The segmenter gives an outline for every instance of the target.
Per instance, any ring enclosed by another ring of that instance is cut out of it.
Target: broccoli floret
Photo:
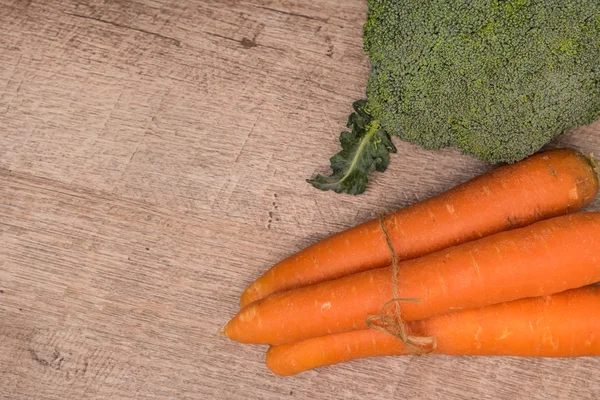
[[[490,162],[515,162],[528,156],[569,128],[592,122],[600,113],[600,0],[369,0],[368,20],[364,28],[364,44],[372,64],[367,93],[372,114],[389,133],[428,149],[456,146],[464,152]]]
[[[515,162],[528,156],[565,131],[573,127],[590,123],[600,115],[600,0],[368,0],[368,15],[364,30],[364,47],[372,62],[367,91],[368,102],[363,105],[362,112],[389,134],[432,150],[454,145],[465,153],[489,162]],[[368,175],[381,163],[388,164],[370,153],[364,171],[351,171],[352,165],[337,166],[337,177],[320,177],[309,182],[320,188],[347,192],[354,182],[340,181],[339,177],[360,176],[365,187]],[[369,147],[364,143],[343,149],[346,153]]]

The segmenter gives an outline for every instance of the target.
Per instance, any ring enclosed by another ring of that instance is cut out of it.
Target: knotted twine
[[[398,258],[387,231],[383,215],[380,219],[380,225],[390,251],[392,260],[392,288],[393,298],[383,305],[379,314],[370,316],[366,318],[366,323],[369,328],[390,334],[399,339],[403,342],[409,351],[416,355],[422,355],[430,353],[434,351],[436,347],[435,337],[417,336],[409,334],[407,327],[401,316],[400,303],[405,302],[417,303],[421,300],[413,298],[400,298],[398,292]]]

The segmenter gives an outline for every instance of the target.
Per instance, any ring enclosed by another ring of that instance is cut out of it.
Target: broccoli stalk
[[[591,123],[600,115],[600,0],[368,0],[368,13],[364,31],[364,46],[371,62],[366,101],[357,102],[348,125],[353,131],[341,134],[342,151],[331,159],[333,174],[329,177],[318,176],[308,181],[319,189],[358,194],[364,191],[372,170],[384,171],[389,163],[389,152],[395,152],[390,135],[432,150],[454,145],[464,153],[492,163],[520,161],[572,127]]]

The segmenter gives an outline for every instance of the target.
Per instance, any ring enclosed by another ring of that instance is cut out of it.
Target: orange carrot
[[[503,166],[441,194],[385,216],[385,227],[400,261],[410,259],[498,232],[531,224],[536,221],[576,211],[588,204],[599,190],[597,177],[588,159],[570,148],[543,152],[515,164]],[[304,286],[342,277],[357,272],[386,266],[391,263],[390,251],[382,231],[380,219],[375,219],[325,239],[279,262],[247,288],[241,296],[242,307],[276,292]]]
[[[414,334],[435,337],[437,345],[431,354],[486,356],[565,357],[600,356],[600,287],[587,287],[545,297],[531,298],[438,316],[427,320],[409,323],[409,330]],[[402,341],[387,333],[367,329],[320,337],[285,345],[271,347],[267,352],[266,363],[271,371],[279,375],[293,375],[310,369],[367,357],[411,354]]]
[[[401,302],[402,318],[407,321],[419,320],[458,310],[476,308],[522,298],[548,295],[600,281],[600,213],[579,213],[538,222],[530,226],[496,234],[415,259],[398,263],[397,292],[400,298],[418,299],[420,302]],[[393,267],[388,267],[364,272],[310,286],[274,294],[243,309],[225,326],[224,333],[231,339],[245,343],[282,344],[325,335],[366,328],[365,318],[380,312],[383,305],[393,298],[392,277]]]

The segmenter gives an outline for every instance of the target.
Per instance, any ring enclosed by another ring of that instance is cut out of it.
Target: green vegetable
[[[489,162],[515,162],[528,156],[571,127],[588,124],[600,115],[600,0],[368,0],[369,11],[364,29],[364,46],[372,62],[367,91],[368,101],[359,103],[357,108],[368,121],[367,126],[377,126],[377,135],[364,125],[341,137],[343,151],[331,159],[334,174],[328,178],[320,176],[308,181],[318,188],[355,194],[363,193],[372,170],[385,171],[389,157],[383,150],[396,151],[387,139],[389,134],[431,150],[455,145],[465,153]],[[378,142],[387,142],[382,148]]]
[[[395,153],[396,149],[392,142],[389,134],[380,127],[379,121],[373,119],[367,109],[367,100],[361,100],[354,103],[355,112],[350,115],[347,126],[352,132],[342,132],[340,139],[343,150],[330,159],[333,174],[328,177],[319,175],[307,181],[322,190],[332,190],[339,193],[344,192],[351,194],[359,194],[365,191],[369,176],[375,169],[381,172],[385,171],[389,163],[389,152]]]

